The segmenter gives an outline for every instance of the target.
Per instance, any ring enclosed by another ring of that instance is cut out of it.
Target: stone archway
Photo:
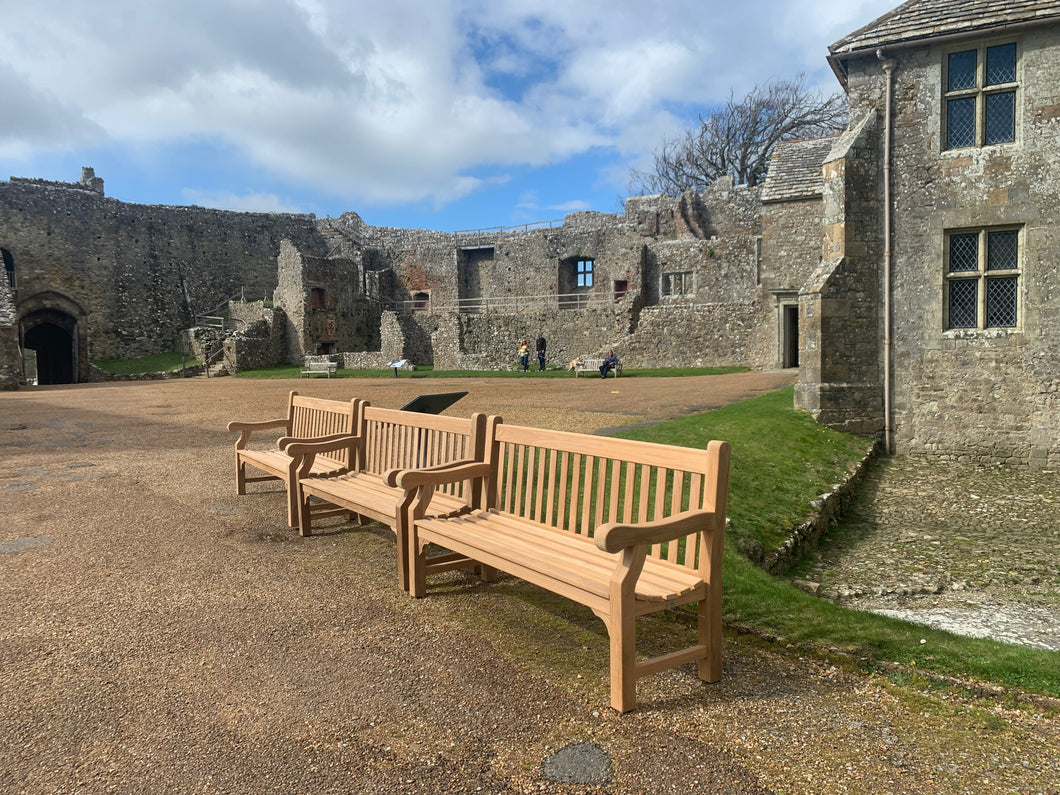
[[[85,379],[82,370],[88,365],[85,356],[84,321],[85,313],[75,301],[59,293],[47,292],[33,295],[20,302],[18,306],[20,341],[23,348],[36,351],[38,384],[57,384],[76,383]]]

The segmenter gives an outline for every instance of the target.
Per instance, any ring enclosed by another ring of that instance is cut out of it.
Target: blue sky
[[[899,4],[893,0],[675,0],[659,5],[621,0],[391,0],[386,3],[337,0],[0,0],[0,180],[14,175],[75,182],[87,165],[105,180],[107,195],[129,202],[339,215],[354,210],[369,224],[450,231],[553,220],[575,210],[621,211],[630,166],[645,166],[659,140],[695,123],[697,115],[774,78],[805,73],[810,84],[830,93],[839,88],[825,60],[828,45]]]

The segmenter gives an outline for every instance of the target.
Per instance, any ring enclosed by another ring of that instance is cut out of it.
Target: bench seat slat
[[[290,465],[291,457],[279,449],[271,450],[242,450],[242,458],[248,462],[252,463],[267,471],[274,471],[285,473]],[[321,456],[317,456],[314,461],[311,473],[314,476],[324,476],[342,472],[346,467],[343,462]]]
[[[469,546],[482,554],[486,549],[494,552],[497,559],[508,563],[483,561],[535,583],[538,568],[546,573],[552,571],[596,597],[608,599],[609,579],[617,564],[618,556],[600,550],[582,539],[542,526],[518,521],[493,512],[476,512],[456,519],[433,522],[429,519],[416,521],[421,539],[434,541],[442,546],[454,545],[464,552]],[[698,574],[671,567],[660,566],[658,561],[649,558],[637,583],[636,599],[656,602],[678,600],[701,589],[702,582]],[[522,564],[522,560],[533,561],[532,568]]]
[[[305,480],[301,484],[304,494],[320,498],[388,524],[392,523],[397,506],[403,495],[403,490],[387,486],[380,476],[370,473],[360,472],[332,478]],[[435,515],[447,515],[469,509],[465,500],[437,491],[430,504],[430,514]]]

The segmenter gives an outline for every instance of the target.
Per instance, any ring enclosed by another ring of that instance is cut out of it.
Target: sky
[[[0,181],[12,176],[77,182],[85,165],[105,181],[106,195],[127,202],[337,216],[351,210],[373,225],[454,231],[545,222],[575,211],[622,212],[631,167],[647,167],[659,142],[695,124],[698,116],[773,79],[805,74],[808,84],[830,94],[840,88],[826,61],[827,46],[898,5],[898,0],[679,0],[659,4],[611,0],[149,0],[0,0]]]

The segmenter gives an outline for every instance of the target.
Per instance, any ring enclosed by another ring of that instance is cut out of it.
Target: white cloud
[[[630,0],[538,0],[395,0],[381,5],[363,0],[193,0],[181,2],[50,0],[37,3],[7,3],[0,30],[0,94],[5,97],[5,124],[0,130],[0,156],[12,157],[109,141],[148,149],[194,141],[219,141],[279,180],[355,202],[450,202],[503,179],[506,168],[554,164],[596,148],[611,149],[617,157],[636,158],[714,104],[774,77],[812,69],[826,83],[830,79],[824,57],[828,43],[888,9],[889,1],[771,0],[737,5],[679,0],[657,7]]]
[[[244,195],[238,195],[230,192],[218,191],[208,191],[192,189],[183,189],[182,196],[188,204],[211,208],[247,212],[274,213],[300,213],[304,211],[296,205],[282,200],[274,194],[262,193],[251,193]]]

